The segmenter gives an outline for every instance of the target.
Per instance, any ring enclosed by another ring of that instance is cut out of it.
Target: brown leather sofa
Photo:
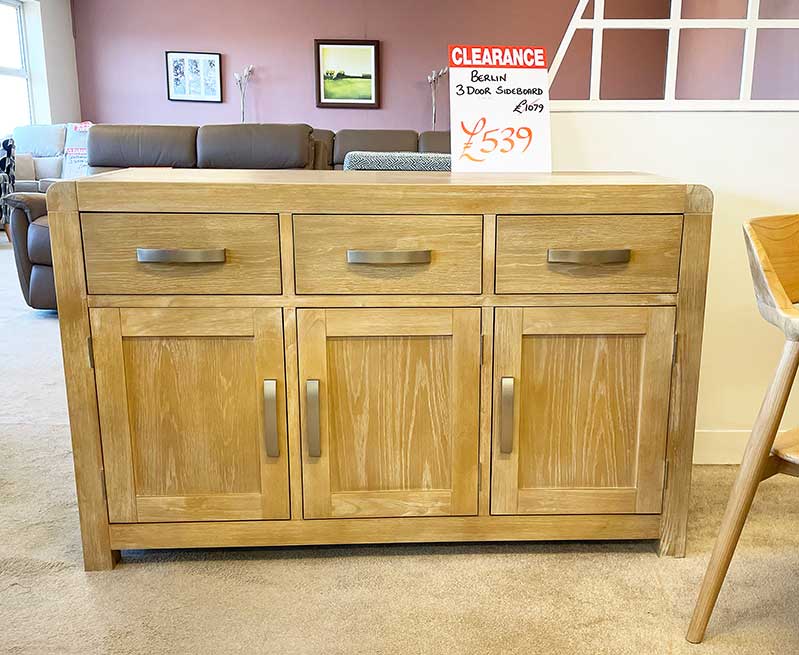
[[[341,169],[347,153],[354,150],[400,152],[404,151],[449,152],[449,132],[424,132],[419,134],[411,130],[342,130],[336,133],[302,124],[247,124],[190,126],[124,125],[97,124],[91,127],[88,138],[88,172],[94,174],[129,167],[272,169]],[[41,193],[15,193],[6,198],[11,208],[11,231],[18,274],[24,298],[31,307],[38,309],[56,309],[56,302],[45,195]]]

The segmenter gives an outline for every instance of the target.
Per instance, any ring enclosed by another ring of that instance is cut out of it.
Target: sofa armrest
[[[46,193],[50,186],[51,186],[57,182],[61,181],[61,178],[43,178],[38,181],[38,193]]]
[[[32,222],[47,213],[46,196],[44,193],[27,193],[17,192],[7,195],[4,201],[11,207],[23,211],[27,217],[28,222]]]

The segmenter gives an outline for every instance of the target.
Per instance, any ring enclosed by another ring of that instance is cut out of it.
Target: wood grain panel
[[[451,309],[439,309],[433,308],[424,312],[414,309],[397,308],[390,311],[383,309],[367,309],[355,311],[330,309],[325,312],[326,332],[328,337],[380,336],[441,335],[451,335],[453,328],[453,314]]]
[[[120,309],[92,309],[90,313],[100,427],[103,449],[109,521],[114,522],[133,522],[137,521],[136,497],[128,406],[122,336],[120,326]]]
[[[518,394],[522,399],[519,432],[519,484],[521,488],[634,487],[643,349],[643,337],[614,335],[600,336],[524,336],[522,344],[522,367]]]
[[[645,334],[649,325],[649,312],[647,308],[629,309],[621,312],[611,307],[595,307],[587,311],[583,308],[561,307],[549,309],[540,309],[533,312],[525,312],[522,329],[525,335],[570,334],[574,335],[587,334]]]
[[[492,513],[555,512],[568,513],[661,512],[674,322],[674,307],[616,309],[612,321],[606,308],[560,309],[541,308],[497,309],[495,390],[501,377],[510,376],[515,379],[513,452],[507,454],[498,453],[499,417],[495,416]],[[627,313],[634,330],[624,324]],[[495,391],[495,408],[500,402]]]
[[[463,517],[421,517],[410,519],[340,519],[333,521],[265,521],[198,523],[120,524],[110,526],[111,546],[118,549],[163,548],[192,548],[345,544],[405,543],[489,541],[603,540],[608,539],[654,539],[659,533],[660,519],[658,515],[605,515],[567,515]]]
[[[220,521],[258,519],[263,517],[263,497],[261,493],[239,493],[237,494],[202,494],[175,496],[139,496],[136,500],[139,521],[144,522],[198,521]]]
[[[373,293],[380,294],[481,293],[482,216],[388,215],[294,215],[294,231],[296,287],[298,294],[354,294]],[[432,250],[431,262],[427,264],[379,265],[346,263],[347,249],[372,250]]]
[[[94,295],[88,297],[88,307],[266,307],[319,308],[430,307],[467,307],[524,306],[550,307],[571,306],[607,306],[611,307],[676,305],[677,294],[626,294],[615,294],[468,295],[425,295],[409,296],[405,295],[323,296],[266,296],[206,295],[202,296],[160,295],[141,296],[121,295]]]
[[[385,172],[349,171],[345,176],[339,171],[297,171],[181,169],[130,169],[79,180],[77,187],[82,211],[143,212],[340,213],[361,214],[366,207],[372,213],[528,214],[534,212],[545,214],[682,213],[686,208],[686,185],[645,173],[594,173],[558,172],[550,174],[461,174],[421,172]]]
[[[229,336],[254,336],[253,309],[233,308],[223,311],[217,309],[197,308],[148,308],[146,309],[120,309],[120,315],[122,335],[126,337],[150,337],[167,336],[176,337]]]
[[[513,439],[511,451],[505,454],[500,451],[499,439],[501,434],[502,411],[501,406],[501,378],[512,377],[516,386],[521,379],[521,365],[523,309],[502,307],[495,310],[494,347],[493,420],[492,440],[491,514],[515,514],[518,506],[519,480],[519,449],[518,445],[520,406],[520,395],[517,391],[514,396],[513,411]]]
[[[136,338],[123,341],[137,491],[139,496],[174,496],[243,493],[260,493],[259,414],[254,386],[255,374],[255,354],[252,339],[214,338]]]
[[[520,489],[518,499],[518,514],[579,514],[602,513],[632,513],[636,512],[637,491],[635,487],[629,488],[585,488],[579,489],[550,488]]]
[[[299,310],[300,380],[302,389],[308,379],[320,379],[321,457],[308,458],[303,437],[303,478],[306,519],[336,516],[338,512],[361,516],[408,516],[444,512],[439,492],[448,492],[447,513],[473,514],[477,512],[480,358],[480,309],[468,309],[427,311],[386,309],[382,310]],[[355,329],[341,330],[358,336],[332,336],[324,330],[332,324],[359,326]],[[393,325],[392,333],[401,336],[384,336],[381,326]],[[441,335],[441,318],[446,319],[449,335]],[[376,336],[368,334],[372,319],[378,327]],[[427,497],[431,505],[425,509],[423,499]],[[305,431],[305,408],[302,420]]]
[[[260,456],[260,492],[261,516],[265,518],[279,518],[286,519],[290,518],[289,497],[289,456],[287,446],[287,399],[284,357],[283,319],[281,309],[260,308],[253,311],[254,327],[255,375],[252,381],[258,410],[257,427],[253,432]],[[265,439],[263,384],[264,380],[276,380],[276,418],[278,438],[278,457],[270,457],[267,453]]]
[[[85,263],[89,294],[161,294],[166,293],[217,294],[279,294],[281,290],[280,260],[277,215],[187,214],[119,214],[81,213],[81,222],[85,252]],[[168,249],[191,248],[226,248],[226,259],[224,263],[170,264],[146,264],[137,262],[136,249],[140,247]]]
[[[659,550],[661,554],[681,557],[685,556],[693,451],[696,422],[696,408],[702,345],[706,291],[712,221],[710,213],[686,213],[685,218],[682,261],[676,323],[677,342],[672,377],[667,456],[668,471],[663,506],[663,519]],[[712,195],[704,188],[705,193],[698,193],[699,199],[705,198],[704,206],[712,205]]]
[[[452,339],[445,337],[398,337],[327,339],[328,396],[331,492],[359,491],[451,489],[452,455]]]
[[[682,215],[616,216],[497,216],[496,292],[502,294],[527,293],[574,293],[597,292],[638,293],[675,292],[677,288],[682,227]],[[630,263],[604,265],[548,264],[547,249],[599,250],[631,248]]]
[[[421,491],[391,490],[387,491],[372,491],[336,492],[331,495],[332,513],[335,518],[362,517],[398,517],[421,516],[444,516],[452,514],[451,498],[453,493],[449,490],[425,490]]]

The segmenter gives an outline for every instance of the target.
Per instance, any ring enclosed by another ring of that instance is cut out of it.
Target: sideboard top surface
[[[59,210],[139,212],[342,213],[481,213],[485,214],[608,213],[682,213],[690,210],[690,195],[703,194],[706,204],[710,194],[706,189],[650,174],[633,172],[559,172],[548,174],[454,173],[354,171],[135,168],[105,173],[71,182],[59,182],[50,196],[51,209]],[[66,191],[70,183],[75,192]],[[65,206],[69,198],[73,206]]]

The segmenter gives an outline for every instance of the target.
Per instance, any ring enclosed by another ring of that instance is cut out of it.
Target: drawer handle
[[[501,377],[501,402],[500,425],[500,452],[504,454],[508,454],[512,452],[513,443],[514,413],[514,383],[515,381],[513,377]]]
[[[319,380],[306,380],[306,425],[309,456],[316,458],[321,456],[321,441],[319,416],[320,412],[319,401]]]
[[[346,254],[347,264],[378,264],[387,265],[431,263],[431,250],[390,250],[386,251],[376,250],[364,250],[348,249]]]
[[[266,452],[268,457],[279,457],[279,447],[277,417],[277,381],[273,379],[265,379],[263,383],[264,436]]]
[[[167,249],[145,248],[136,248],[137,261],[140,263],[216,263],[225,262],[226,258],[226,248],[198,249]]]
[[[599,265],[621,263],[629,263],[631,256],[631,249],[585,250],[564,250],[548,249],[547,254],[547,262],[555,264],[570,264]]]

